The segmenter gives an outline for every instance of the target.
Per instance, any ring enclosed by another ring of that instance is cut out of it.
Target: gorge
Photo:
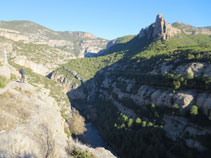
[[[154,23],[143,29],[137,35],[125,36],[109,41],[84,32],[57,32],[28,21],[0,22],[0,52],[7,48],[11,74],[7,81],[3,75],[0,79],[1,120],[0,129],[0,157],[48,157],[52,158],[67,157],[74,157],[73,153],[82,153],[92,157],[117,157],[125,158],[154,157],[170,158],[181,157],[194,158],[210,156],[211,126],[211,33],[210,27],[197,27],[177,22],[169,25],[160,13],[158,14]],[[19,76],[18,71],[22,66],[25,70],[27,83],[16,82]],[[78,137],[92,146],[86,146],[76,141],[71,137]],[[0,59],[0,66],[3,67],[3,53]],[[112,148],[113,154],[108,150]],[[86,126],[88,131],[84,132]]]

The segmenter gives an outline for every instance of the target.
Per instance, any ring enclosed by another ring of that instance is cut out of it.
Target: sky
[[[32,21],[56,31],[79,31],[88,32],[94,34],[95,36],[111,40],[125,35],[133,35],[138,34],[141,29],[146,27],[155,21],[156,15],[161,12],[168,23],[172,23],[177,21],[199,27],[206,26],[211,26],[211,0],[2,0],[0,7],[0,20],[6,21],[17,20],[27,20]]]

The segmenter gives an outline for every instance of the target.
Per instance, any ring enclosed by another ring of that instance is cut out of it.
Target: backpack
[[[23,75],[24,74],[24,70],[21,68],[19,71],[19,73]]]

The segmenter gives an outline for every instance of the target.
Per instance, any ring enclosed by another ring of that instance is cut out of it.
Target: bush
[[[193,79],[194,77],[192,73],[188,72],[186,75],[186,78],[189,79]]]
[[[177,104],[175,104],[171,107],[174,109],[179,109],[179,105]]]
[[[142,121],[142,127],[146,127],[146,121]]]
[[[5,79],[1,77],[0,78],[0,88],[4,88],[6,85],[6,79]]]
[[[74,147],[72,150],[68,149],[66,149],[68,154],[74,158],[95,158],[95,156],[87,151],[83,151],[79,148]]]
[[[131,117],[128,122],[128,127],[131,127],[133,123],[133,119]]]
[[[75,110],[73,114],[73,118],[74,119],[70,120],[70,131],[74,134],[78,135],[82,134],[86,131],[85,124],[85,119],[81,116],[77,110]]]
[[[198,114],[198,107],[195,105],[193,105],[190,110],[190,114],[195,116],[196,115]]]
[[[136,120],[136,124],[140,124],[141,123],[141,119],[138,117]]]

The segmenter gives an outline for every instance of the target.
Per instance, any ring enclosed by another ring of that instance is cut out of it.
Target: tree
[[[154,108],[155,106],[155,104],[151,104],[151,107]]]
[[[148,122],[147,125],[147,127],[152,127],[153,125],[153,123],[152,122]]]
[[[131,117],[128,122],[128,127],[131,127],[133,123],[133,119]]]
[[[178,104],[175,104],[171,107],[174,109],[179,109],[179,108]]]
[[[190,110],[190,114],[195,116],[196,115],[198,114],[198,107],[195,105],[193,105]]]
[[[186,75],[186,78],[189,79],[193,79],[194,78],[193,73],[188,72]]]
[[[174,88],[176,89],[180,88],[181,84],[180,81],[173,81]]]
[[[142,121],[142,127],[145,127],[146,125],[146,121]]]
[[[136,119],[136,124],[140,124],[141,122],[141,120],[138,116]]]

